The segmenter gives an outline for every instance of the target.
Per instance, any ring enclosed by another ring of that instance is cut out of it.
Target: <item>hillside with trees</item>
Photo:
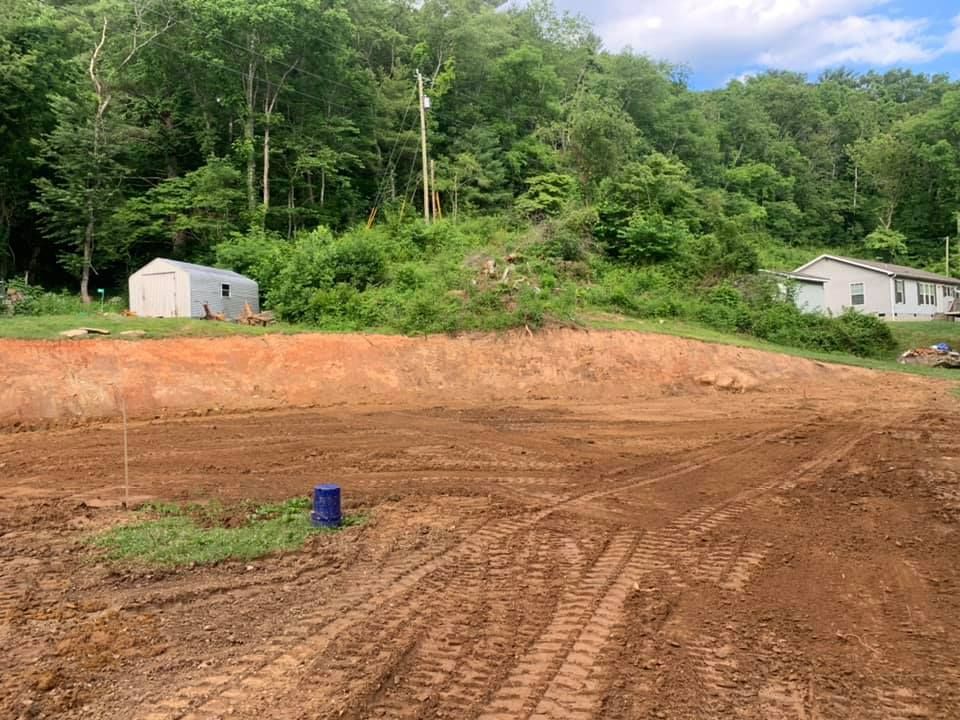
[[[531,321],[587,303],[637,314],[724,314],[715,323],[756,330],[744,314],[756,289],[742,279],[762,264],[787,267],[826,249],[944,270],[943,237],[956,234],[960,204],[960,83],[903,70],[857,74],[837,68],[812,81],[797,73],[771,72],[710,91],[691,91],[685,70],[632,51],[609,53],[586,21],[559,13],[541,0],[508,10],[484,0],[50,0],[7,0],[0,13],[0,277],[77,292],[86,299],[98,287],[122,293],[127,273],[157,256],[228,265],[260,279],[267,301],[287,318],[343,328],[386,327],[418,331],[477,326]],[[432,226],[422,220],[419,108],[414,73],[422,71],[430,101],[426,121],[439,207]],[[709,296],[701,309],[679,306]]]

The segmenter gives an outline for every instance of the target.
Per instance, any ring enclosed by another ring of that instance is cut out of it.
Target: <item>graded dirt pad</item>
[[[375,407],[360,397],[338,406],[139,420],[130,425],[132,496],[170,500],[282,499],[329,480],[342,484],[348,510],[368,513],[368,524],[312,539],[305,550],[246,563],[167,571],[110,566],[83,543],[91,532],[132,517],[122,509],[121,427],[115,422],[0,436],[0,718],[275,719],[375,718],[845,719],[957,718],[960,705],[960,593],[958,563],[960,423],[957,399],[944,384],[806,363],[755,353],[715,371],[757,379],[747,392],[726,392],[682,372],[583,354],[578,363],[620,368],[621,375],[582,376],[567,390],[556,379],[573,371],[540,362],[547,393],[474,392],[451,379],[445,394],[378,391]],[[519,350],[475,357],[450,346],[443,351],[470,377],[508,377]],[[703,358],[711,352],[689,342],[688,354]],[[444,360],[423,354],[438,369]]]

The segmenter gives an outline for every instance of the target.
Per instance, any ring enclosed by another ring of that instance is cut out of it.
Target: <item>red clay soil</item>
[[[343,403],[326,407],[138,420],[130,428],[132,494],[143,500],[278,499],[304,493],[317,482],[339,481],[349,509],[368,512],[368,524],[315,538],[301,551],[244,563],[161,571],[109,565],[84,543],[90,532],[130,518],[122,508],[121,427],[115,422],[0,435],[0,718],[278,719],[374,718],[593,719],[848,719],[957,718],[960,705],[960,499],[958,399],[942,384],[650,336],[556,333],[546,337],[420,341],[374,338],[366,356],[363,338],[216,340],[244,370],[241,378],[224,364],[197,379],[175,364],[187,342],[125,345],[125,373],[158,374],[137,400],[141,415],[158,398],[186,409],[178,379],[203,387],[250,388],[254,363],[242,351],[288,360],[303,348],[300,366],[266,372],[286,403]],[[46,367],[55,402],[31,405],[59,418],[70,391],[82,398],[72,408],[104,414],[87,389],[113,369],[100,343],[84,343],[68,363],[64,345],[30,344],[35,377]],[[695,381],[705,373],[748,392],[729,392]],[[341,347],[339,383],[323,383]],[[194,353],[183,364],[195,370],[207,360]],[[239,409],[272,396],[237,399]]]
[[[192,410],[243,409],[370,404],[473,402],[648,397],[713,386],[737,390],[815,385],[824,377],[847,373],[862,377],[863,371],[838,368],[770,353],[649,334],[559,330],[533,335],[521,334],[413,337],[309,334],[288,336],[173,339],[134,342],[98,339],[63,341],[0,341],[3,381],[0,387],[0,427],[14,425],[35,427],[38,421],[118,417],[121,396],[133,416],[151,417]]]

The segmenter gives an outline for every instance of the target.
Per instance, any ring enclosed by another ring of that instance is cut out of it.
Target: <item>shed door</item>
[[[173,317],[177,316],[176,287],[176,276],[174,272],[144,275],[142,279],[142,307],[143,315],[149,317]]]

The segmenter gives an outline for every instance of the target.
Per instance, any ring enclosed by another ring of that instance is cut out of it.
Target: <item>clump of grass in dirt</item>
[[[227,560],[250,560],[275,552],[300,548],[311,535],[324,532],[336,532],[339,528],[314,528],[309,520],[310,501],[306,498],[295,498],[283,502],[257,505],[250,503],[227,506],[218,503],[198,504],[149,503],[136,511],[148,517],[143,521],[113,528],[93,538],[90,544],[105,551],[110,559],[125,560],[170,567],[195,564],[211,564]],[[366,519],[361,515],[346,515],[340,528],[360,524]]]

